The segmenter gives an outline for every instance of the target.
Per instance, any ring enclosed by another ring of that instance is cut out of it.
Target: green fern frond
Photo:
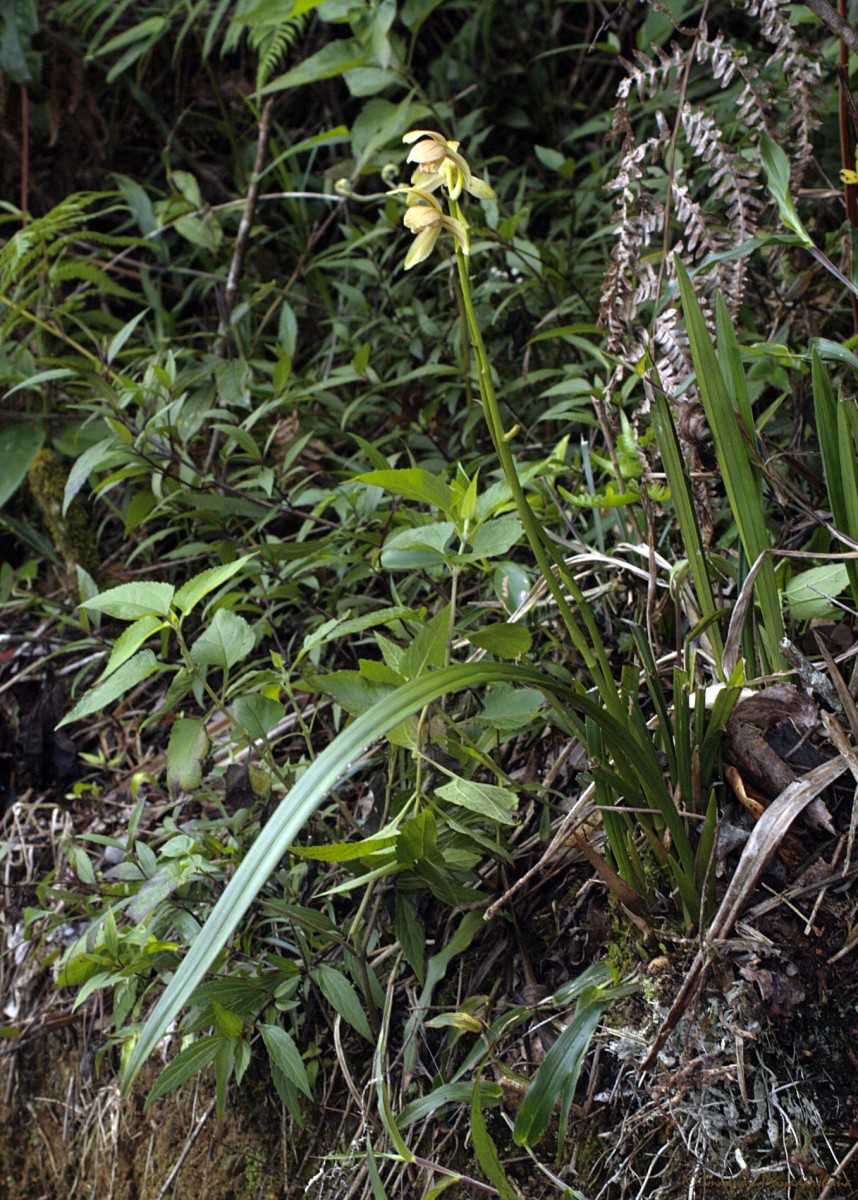
[[[251,32],[249,39],[250,46],[259,56],[256,84],[258,89],[263,88],[274,75],[285,54],[291,50],[303,32],[306,22],[303,16],[278,21],[275,25],[266,25]]]

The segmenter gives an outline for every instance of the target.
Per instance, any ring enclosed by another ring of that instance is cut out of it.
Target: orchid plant
[[[666,785],[653,741],[635,697],[638,684],[633,668],[624,673],[621,690],[613,676],[596,619],[558,545],[533,511],[520,479],[511,446],[519,427],[515,422],[506,430],[483,337],[473,304],[469,274],[470,252],[469,224],[462,205],[463,192],[484,200],[495,195],[488,184],[474,175],[458,144],[433,131],[416,129],[402,139],[411,146],[407,161],[416,164],[410,185],[391,189],[406,196],[405,226],[416,236],[403,264],[407,270],[429,257],[444,232],[452,235],[462,304],[476,360],[483,412],[492,441],[533,554],[572,643],[583,660],[600,699],[588,721],[577,720],[567,707],[562,713],[591,751],[595,762],[602,764],[596,780],[605,831],[621,877],[642,896],[648,889],[634,841],[642,826],[655,853],[672,874],[689,927],[700,920],[715,814],[710,803],[697,853],[692,847],[676,797],[692,795],[690,778],[681,779],[678,768],[672,771],[673,787]],[[643,815],[639,826],[611,808],[619,796],[638,796],[641,806],[660,814],[655,822]],[[691,759],[691,746],[674,747],[672,728],[664,707],[663,737],[674,764]],[[712,738],[723,723],[721,716],[712,722]],[[666,850],[662,838],[668,830],[673,850]],[[646,674],[656,687],[655,665]],[[677,694],[684,694],[682,678],[677,678]]]
[[[535,558],[560,613],[571,640],[583,658],[609,711],[620,717],[623,709],[592,613],[572,573],[534,513],[522,487],[510,445],[518,430],[517,425],[505,432],[484,342],[472,300],[468,263],[470,252],[469,225],[461,203],[463,192],[483,201],[495,198],[491,186],[473,173],[457,141],[448,140],[437,131],[420,129],[404,134],[403,141],[411,147],[406,161],[415,164],[410,186],[393,187],[389,193],[406,195],[405,227],[416,237],[403,262],[407,271],[430,256],[443,231],[453,236],[461,295],[477,364],[483,410],[492,440]],[[583,629],[569,602],[570,597],[583,622]],[[446,201],[447,212],[435,194],[439,190]]]

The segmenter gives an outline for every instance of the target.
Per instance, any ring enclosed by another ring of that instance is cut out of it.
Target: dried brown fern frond
[[[791,149],[791,189],[796,190],[802,183],[813,154],[812,134],[820,123],[815,106],[821,74],[820,64],[809,56],[804,45],[796,36],[788,20],[788,6],[779,0],[749,0],[745,8],[750,16],[759,19],[762,36],[774,47],[764,69],[771,74],[776,66],[782,75],[785,87],[778,86],[778,113],[783,116],[783,123],[776,132],[769,115],[769,133],[777,132],[781,140],[788,135]],[[775,106],[768,110],[772,115]]]

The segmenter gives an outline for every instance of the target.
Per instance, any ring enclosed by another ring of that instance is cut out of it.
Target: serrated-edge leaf
[[[452,489],[438,477],[421,468],[386,469],[365,473],[356,477],[357,481],[379,487],[396,495],[428,505],[448,514],[452,509],[455,497]]]
[[[252,628],[245,618],[225,608],[217,610],[211,622],[201,633],[192,646],[190,652],[191,659],[195,664],[215,666],[227,670],[248,656],[253,648],[255,640]]]
[[[309,974],[327,1000],[339,1015],[369,1042],[375,1045],[375,1040],[371,1032],[367,1018],[356,991],[342,972],[325,963],[310,968]]]
[[[213,1061],[225,1040],[221,1034],[203,1036],[181,1051],[170,1063],[160,1075],[151,1089],[144,1106],[144,1113],[158,1099],[172,1089],[179,1086],[206,1067]]]
[[[244,1022],[240,1016],[224,1007],[217,999],[212,998],[211,1003],[214,1022],[219,1032],[225,1037],[232,1039],[237,1038],[243,1030]]]
[[[151,650],[144,650],[135,655],[114,672],[109,678],[98,683],[88,690],[71,712],[58,723],[57,729],[91,714],[102,711],[132,688],[161,668]]]
[[[119,585],[85,601],[81,606],[86,609],[102,612],[111,617],[130,621],[149,614],[160,616],[168,616],[175,593],[173,585],[167,583],[151,581],[141,581]]]
[[[274,1024],[262,1024],[259,1028],[270,1059],[276,1064],[283,1073],[302,1093],[312,1100],[312,1092],[303,1059],[291,1035],[279,1026]]]
[[[167,626],[166,622],[159,617],[150,614],[139,618],[126,628],[117,639],[104,670],[101,678],[105,679],[112,674],[125,662],[134,655],[143,643],[156,633]]]
[[[173,606],[186,616],[207,595],[221,586],[245,567],[255,556],[249,553],[230,563],[207,569],[186,582],[173,596]]]

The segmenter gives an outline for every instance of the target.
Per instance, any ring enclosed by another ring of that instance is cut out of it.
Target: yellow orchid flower
[[[419,188],[402,186],[391,190],[395,193],[405,193],[407,198],[403,222],[412,234],[416,235],[404,261],[404,269],[407,270],[425,260],[431,253],[442,231],[447,231],[453,236],[464,254],[468,254],[470,249],[467,229],[462,222],[445,214],[436,198],[429,192]]]
[[[465,158],[459,152],[459,142],[446,140],[441,134],[430,130],[413,130],[403,136],[403,141],[411,146],[407,161],[417,163],[411,183],[422,190],[432,192],[444,184],[451,199],[458,200],[463,190],[480,199],[487,200],[495,198],[494,190],[484,181],[473,175]]]

